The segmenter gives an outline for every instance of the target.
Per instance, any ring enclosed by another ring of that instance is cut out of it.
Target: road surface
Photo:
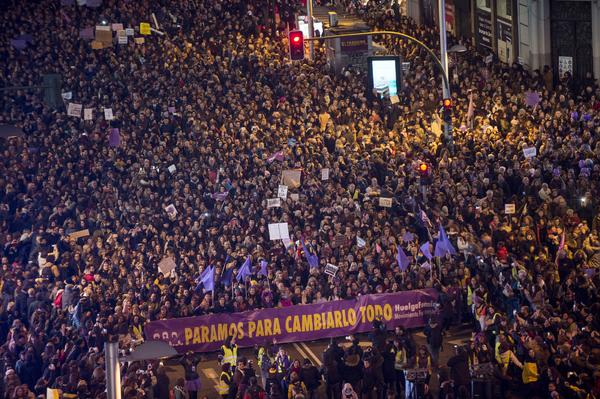
[[[202,383],[202,389],[200,398],[218,398],[216,387],[218,383],[221,369],[217,357],[217,353],[208,353],[203,356],[197,368],[199,372]],[[285,349],[292,360],[298,359],[302,360],[306,358],[310,359],[319,369],[322,365],[322,355],[330,340],[320,340],[316,341],[282,344]],[[444,340],[443,350],[440,354],[440,365],[445,365],[450,356],[453,354],[453,346],[465,344],[471,336],[471,332],[470,328],[457,328],[455,327],[448,332]],[[178,380],[176,379],[183,377],[183,368],[175,361],[165,361],[165,366],[172,385]],[[254,361],[254,366],[257,370],[256,359],[254,352],[254,348],[243,348],[238,351],[238,357],[243,356]],[[416,330],[412,333],[418,346],[426,343],[426,339],[422,331]],[[360,342],[361,346],[370,346],[371,344],[366,335],[360,335]],[[431,387],[434,392],[437,392],[437,376],[432,376]],[[324,391],[320,397],[325,398]],[[324,383],[320,387],[324,389]]]

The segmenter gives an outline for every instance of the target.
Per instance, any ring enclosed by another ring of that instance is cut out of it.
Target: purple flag
[[[245,281],[246,277],[251,275],[251,263],[250,256],[248,256],[246,260],[239,270],[237,275],[236,277],[239,282],[241,282]]]
[[[29,44],[33,44],[33,36],[30,34],[23,34],[18,36],[14,38],[18,40],[24,40]]]
[[[435,246],[434,253],[435,257],[441,257],[447,254],[454,255],[457,253],[448,238],[444,229],[442,225],[440,225],[439,235]]]
[[[110,128],[109,139],[109,145],[112,147],[119,147],[121,142],[120,133],[119,129],[117,128],[112,128],[111,130]]]
[[[532,92],[530,91],[525,93],[525,104],[528,106],[533,107],[537,105],[540,101],[540,96],[538,92]]]
[[[283,151],[278,151],[269,157],[267,160],[268,163],[271,163],[276,160],[280,162],[282,162],[284,159],[284,155]]]
[[[88,40],[93,40],[94,38],[94,28],[92,27],[87,27],[81,30],[80,31],[79,36],[81,39]]]
[[[13,47],[18,50],[22,50],[26,48],[27,46],[27,41],[22,39],[11,39],[11,41],[10,42]]]
[[[212,198],[219,201],[224,201],[227,196],[228,196],[229,192],[217,192],[219,193],[214,193],[212,194]]]
[[[401,271],[406,271],[410,263],[410,261],[406,254],[404,252],[400,245],[398,245],[397,250],[398,251],[396,259],[397,259],[398,264]]]
[[[303,247],[304,254],[309,264],[311,269],[313,268],[317,268],[319,263],[318,255],[314,255],[309,252],[308,249],[305,244],[304,239],[301,239],[302,249]]]
[[[266,260],[262,260],[260,263],[260,270],[259,274],[264,275],[266,278],[268,275],[267,267],[268,263]]]
[[[410,232],[407,231],[402,237],[402,241],[405,242],[409,242],[413,240],[414,239],[414,235]]]
[[[200,277],[199,284],[202,283],[206,292],[213,291],[214,287],[214,268],[211,264],[211,266],[204,270]]]
[[[433,257],[430,251],[429,244],[429,242],[425,242],[420,248],[420,250],[425,257],[429,260],[431,260]]]

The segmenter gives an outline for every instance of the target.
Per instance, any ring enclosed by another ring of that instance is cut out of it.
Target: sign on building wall
[[[491,12],[479,9],[478,8],[476,15],[476,37],[477,45],[490,49],[494,48],[493,47],[492,40],[492,33]]]
[[[513,60],[512,47],[512,26],[510,22],[506,22],[498,18],[497,23],[498,56],[501,61],[505,63],[511,64]]]
[[[567,71],[568,72],[572,75],[573,75],[573,57],[567,56],[559,56],[558,59],[558,65],[559,75],[561,79]]]
[[[445,5],[445,15],[446,27],[447,31],[452,32],[450,33],[456,34],[455,27],[455,9],[454,0],[446,0]]]

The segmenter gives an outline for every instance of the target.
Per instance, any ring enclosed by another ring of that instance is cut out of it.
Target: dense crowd
[[[424,52],[411,43],[382,37],[390,52],[401,54],[410,64],[399,106],[386,99],[370,99],[366,92],[366,74],[353,67],[340,74],[330,73],[321,47],[312,62],[289,63],[283,29],[293,21],[294,7],[278,0],[278,37],[273,37],[272,2],[258,0],[105,2],[99,7],[62,6],[56,1],[27,2],[12,0],[1,3],[1,85],[36,85],[48,71],[63,74],[63,91],[72,93],[72,101],[95,108],[93,121],[85,121],[45,107],[41,93],[24,91],[0,96],[0,122],[21,125],[27,137],[0,141],[0,226],[1,260],[0,359],[2,398],[26,398],[45,394],[47,386],[79,398],[105,397],[103,342],[117,338],[123,350],[143,341],[143,324],[151,320],[345,299],[364,294],[432,287],[440,291],[441,317],[428,325],[429,347],[415,348],[404,332],[379,338],[368,356],[353,345],[344,352],[333,343],[324,360],[328,397],[382,397],[404,390],[403,373],[409,366],[437,370],[441,331],[453,322],[473,320],[475,333],[469,348],[458,348],[447,375],[440,370],[442,384],[452,379],[456,393],[466,395],[465,369],[491,361],[502,392],[513,390],[552,398],[583,398],[598,394],[600,354],[598,316],[600,137],[600,88],[595,80],[577,81],[550,70],[528,72],[517,64],[485,63],[482,55],[465,42],[468,51],[452,60],[451,89],[455,104],[453,146],[440,134],[438,73]],[[105,20],[135,27],[154,12],[165,35],[152,34],[140,45],[132,42],[95,51],[78,31]],[[410,33],[437,49],[436,30],[414,24],[393,5],[347,3],[372,26]],[[168,380],[163,367],[133,364],[123,369],[124,398],[169,397]],[[435,267],[425,268],[419,248],[442,224],[460,255],[436,259]],[[282,169],[302,168],[302,184],[277,208],[267,208],[267,199],[276,197]],[[289,363],[274,370],[286,397],[306,397],[290,388],[303,376],[303,364]],[[237,365],[238,380],[231,392],[264,391],[271,368],[257,371],[257,378],[239,376],[247,362]],[[292,241],[288,246],[269,239],[267,223],[288,222]],[[208,293],[196,279],[210,265],[215,265],[215,293]],[[430,163],[433,180],[422,198],[417,164]],[[251,284],[236,281],[235,274],[249,255],[254,268]],[[319,256],[319,267],[311,269],[297,242],[302,239]],[[395,260],[398,244],[415,260],[403,272]],[[174,258],[177,268],[166,276],[158,270],[160,260]],[[33,40],[20,50],[11,45],[11,38],[29,34]],[[340,267],[334,279],[322,273],[327,262]],[[120,130],[120,145],[109,145],[109,130]],[[392,208],[378,207],[379,196],[394,197]],[[101,107],[112,108],[115,120],[103,120]],[[522,149],[535,145],[538,155],[525,159]],[[526,105],[530,92],[541,94],[536,105]],[[91,235],[74,239],[70,234],[87,228]],[[233,268],[232,287],[220,278]],[[194,377],[195,364],[186,364],[186,379]],[[516,214],[504,214],[506,203],[515,203]],[[258,272],[261,259],[267,261],[267,277]],[[176,381],[176,396],[187,391],[182,381]],[[330,169],[329,180],[320,180],[322,168]],[[282,160],[268,158],[281,150]]]

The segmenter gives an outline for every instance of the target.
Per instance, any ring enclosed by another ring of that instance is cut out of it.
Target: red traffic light
[[[445,109],[449,109],[452,108],[452,99],[448,98],[444,99],[443,100],[443,106]]]
[[[289,42],[290,58],[293,60],[304,60],[304,40],[303,33],[298,30],[294,31],[290,31],[288,36]]]

